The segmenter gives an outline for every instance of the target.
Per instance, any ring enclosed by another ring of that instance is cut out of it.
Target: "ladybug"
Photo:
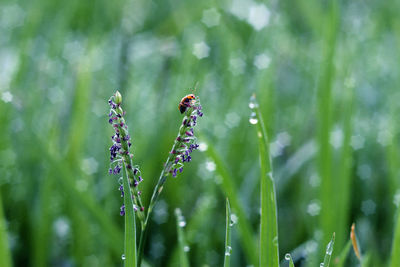
[[[190,106],[190,102],[195,99],[195,95],[193,94],[189,94],[182,98],[178,106],[179,109],[181,113],[184,113],[189,106]]]

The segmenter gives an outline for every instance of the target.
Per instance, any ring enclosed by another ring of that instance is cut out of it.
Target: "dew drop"
[[[276,235],[273,239],[273,241],[272,241],[274,246],[278,246],[278,238]]]
[[[291,256],[288,252],[286,255],[285,253],[285,260],[289,260],[287,261],[291,260]]]
[[[252,109],[254,109],[256,106],[254,102],[250,102],[249,104],[249,108]]]
[[[183,247],[184,252],[189,252],[190,251],[190,247],[186,245],[186,246]]]
[[[320,267],[324,267],[324,263],[320,263]]]
[[[252,124],[257,124],[258,122],[258,118],[257,120],[256,113],[254,112],[252,112],[250,116],[249,122]]]
[[[327,246],[326,253],[328,255],[332,255],[334,243],[334,239],[332,239],[328,244]]]
[[[236,214],[231,214],[230,218],[230,222],[229,226],[231,227],[237,223],[238,222],[238,218]]]
[[[181,221],[179,221],[179,227],[185,227],[186,226],[186,222],[183,220]]]
[[[125,260],[126,259],[125,254],[122,254],[121,258],[123,259],[121,260]]]
[[[232,247],[231,246],[227,246],[225,250],[225,254],[226,256],[230,256],[231,255]]]

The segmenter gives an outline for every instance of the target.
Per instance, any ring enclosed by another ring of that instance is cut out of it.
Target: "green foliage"
[[[277,214],[276,194],[271,162],[268,137],[265,129],[263,117],[262,116],[257,101],[253,95],[250,103],[250,107],[254,112],[250,119],[251,124],[256,124],[259,149],[261,171],[260,184],[261,213],[260,232],[260,250],[259,255],[260,261],[260,266],[264,266],[279,267],[279,256]]]
[[[129,180],[125,163],[123,163],[123,171],[122,169],[123,177],[124,198],[125,216],[125,236],[124,240],[125,246],[124,251],[125,253],[121,256],[124,261],[124,267],[136,267],[137,263],[136,234],[136,224],[134,206],[132,199],[132,195],[129,184]]]
[[[231,236],[231,229],[233,224],[231,221],[231,211],[228,198],[226,200],[226,221],[225,240],[225,247],[224,267],[229,267],[230,265],[230,259],[232,251]]]

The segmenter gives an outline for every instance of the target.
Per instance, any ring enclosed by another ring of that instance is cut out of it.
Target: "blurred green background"
[[[176,135],[182,117],[176,106],[198,81],[196,94],[200,96],[204,112],[197,131],[202,150],[193,153],[193,160],[178,178],[169,180],[154,213],[145,251],[145,260],[151,266],[178,266],[175,208],[180,208],[187,222],[185,229],[191,266],[221,266],[224,258],[225,197],[234,195],[241,207],[232,209],[239,219],[232,232],[232,266],[248,266],[252,265],[251,249],[243,239],[253,240],[255,249],[259,225],[259,168],[256,132],[250,122],[249,97],[256,92],[268,131],[277,191],[280,258],[292,251],[297,266],[318,266],[332,232],[336,232],[334,259],[347,243],[351,223],[355,222],[362,253],[370,257],[369,266],[386,266],[390,259],[396,212],[400,202],[399,179],[399,128],[400,94],[399,87],[400,1],[320,1],[312,0],[259,2],[251,0],[197,1],[170,0],[166,1],[127,0],[107,1],[54,1],[48,0],[16,1],[1,0],[0,8],[0,204],[5,222],[0,238],[7,241],[14,266],[123,266],[123,219],[118,212],[122,203],[116,177],[107,174],[112,131],[107,121],[108,99],[117,88],[122,93],[133,143],[134,162],[140,165],[144,179],[142,186],[144,201],[148,203],[153,188]],[[346,266],[357,266],[356,258],[351,251]],[[243,232],[243,223],[252,233]]]

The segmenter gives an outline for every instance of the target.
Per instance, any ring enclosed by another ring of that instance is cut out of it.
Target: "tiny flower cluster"
[[[125,122],[124,116],[125,114],[121,107],[122,98],[118,90],[109,100],[108,102],[111,108],[109,114],[109,122],[113,127],[115,132],[111,138],[113,142],[109,150],[110,152],[110,160],[111,162],[109,172],[110,174],[119,175],[124,166],[126,166],[126,171],[128,176],[134,202],[134,209],[137,210],[145,211],[140,198],[141,192],[136,188],[142,180],[138,166],[132,166],[132,159],[133,155],[128,151],[131,146],[131,139],[128,133],[128,128]],[[124,188],[122,184],[118,187],[122,198],[124,195]],[[119,212],[122,217],[125,213],[125,207],[123,204]],[[144,216],[139,216],[140,218]]]
[[[192,158],[190,154],[200,146],[196,143],[196,138],[194,132],[194,128],[197,123],[197,118],[203,116],[202,108],[201,106],[199,97],[195,97],[197,98],[193,100],[188,104],[188,108],[185,112],[185,116],[182,122],[182,124],[179,130],[178,136],[175,141],[173,148],[170,153],[172,158],[168,171],[173,177],[176,177],[178,173],[183,171],[183,167],[185,162],[190,162]]]

